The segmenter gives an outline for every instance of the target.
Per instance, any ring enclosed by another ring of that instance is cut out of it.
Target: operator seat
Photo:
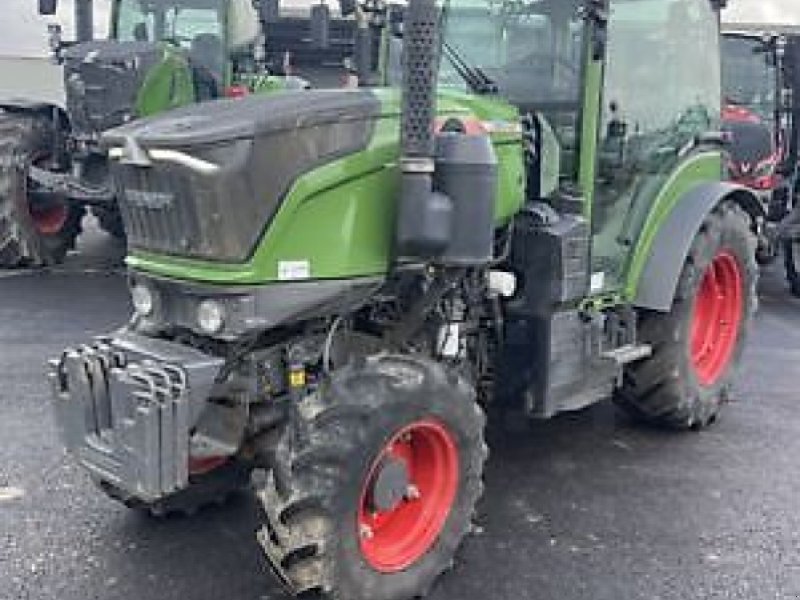
[[[223,92],[224,64],[224,46],[220,37],[214,34],[205,33],[195,36],[192,40],[189,52],[189,59],[193,68],[196,92],[200,101],[221,97]]]

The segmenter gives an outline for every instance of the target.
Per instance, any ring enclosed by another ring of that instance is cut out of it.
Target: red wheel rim
[[[28,203],[28,211],[35,229],[42,235],[52,235],[61,231],[66,223],[69,215],[68,207],[63,202],[54,202],[45,204],[34,204]],[[50,159],[48,153],[41,153],[30,162],[35,165],[40,165]],[[28,190],[26,185],[24,192],[26,199],[28,196]]]
[[[33,222],[34,226],[39,233],[46,235],[50,235],[55,234],[62,230],[68,218],[68,210],[66,206],[60,203],[56,203],[45,206],[37,206],[31,205],[29,208],[29,213]]]
[[[419,560],[435,543],[447,520],[456,497],[459,483],[459,460],[457,447],[450,433],[439,422],[427,420],[409,425],[393,436],[372,464],[361,495],[358,514],[358,522],[361,552],[368,563],[378,572],[389,573],[405,570]],[[394,507],[382,511],[376,508],[371,499],[381,466],[386,460],[401,461],[407,473],[408,485],[406,494]]]
[[[743,279],[740,266],[734,255],[727,251],[722,251],[716,256],[703,275],[695,302],[691,331],[691,357],[693,366],[700,383],[705,386],[710,386],[716,383],[725,372],[733,356],[737,345],[743,312]]]

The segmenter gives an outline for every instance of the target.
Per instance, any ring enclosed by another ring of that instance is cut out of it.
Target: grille
[[[192,175],[175,171],[164,164],[146,168],[117,164],[115,171],[121,210],[129,244],[133,247],[166,254],[195,255],[202,253],[202,236],[197,213],[197,196],[205,193],[200,186],[192,190]]]

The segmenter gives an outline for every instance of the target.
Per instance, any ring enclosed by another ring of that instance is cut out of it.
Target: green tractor
[[[485,410],[492,405],[543,419],[612,397],[637,420],[676,429],[700,429],[712,423],[728,399],[756,302],[755,224],[759,200],[749,189],[723,181],[718,2],[706,0],[454,0],[438,7],[433,0],[410,0],[403,29],[404,70],[401,89],[312,90],[206,103],[117,128],[104,136],[128,236],[133,318],[117,332],[68,350],[50,363],[56,413],[67,446],[103,490],[131,506],[158,512],[190,509],[251,479],[261,509],[259,540],[276,573],[293,594],[344,600],[398,600],[424,595],[450,564],[469,528],[483,487]]]
[[[386,20],[391,11],[382,1],[365,6],[353,5],[351,12],[358,11],[359,19],[333,19],[324,6],[301,16],[284,16],[277,0],[113,0],[108,40],[95,40],[92,32],[93,0],[75,1],[76,42],[63,42],[59,25],[50,25],[51,45],[55,58],[63,66],[66,102],[64,107],[37,100],[0,100],[0,267],[43,266],[60,263],[81,232],[81,220],[89,207],[104,230],[123,239],[125,233],[100,136],[112,127],[177,107],[223,97],[339,83],[345,79],[344,59],[349,59],[362,84],[377,84],[378,55],[383,46],[370,36],[376,21]],[[41,0],[39,12],[48,16],[56,13],[56,0]]]

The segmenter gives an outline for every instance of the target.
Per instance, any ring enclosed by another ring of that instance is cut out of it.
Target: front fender
[[[638,283],[634,303],[636,307],[665,312],[670,311],[681,273],[693,241],[703,222],[716,206],[726,201],[733,201],[740,205],[753,219],[754,223],[764,213],[758,198],[751,190],[735,184],[722,182],[710,182],[698,185],[685,195],[676,205],[660,228],[654,240]]]

